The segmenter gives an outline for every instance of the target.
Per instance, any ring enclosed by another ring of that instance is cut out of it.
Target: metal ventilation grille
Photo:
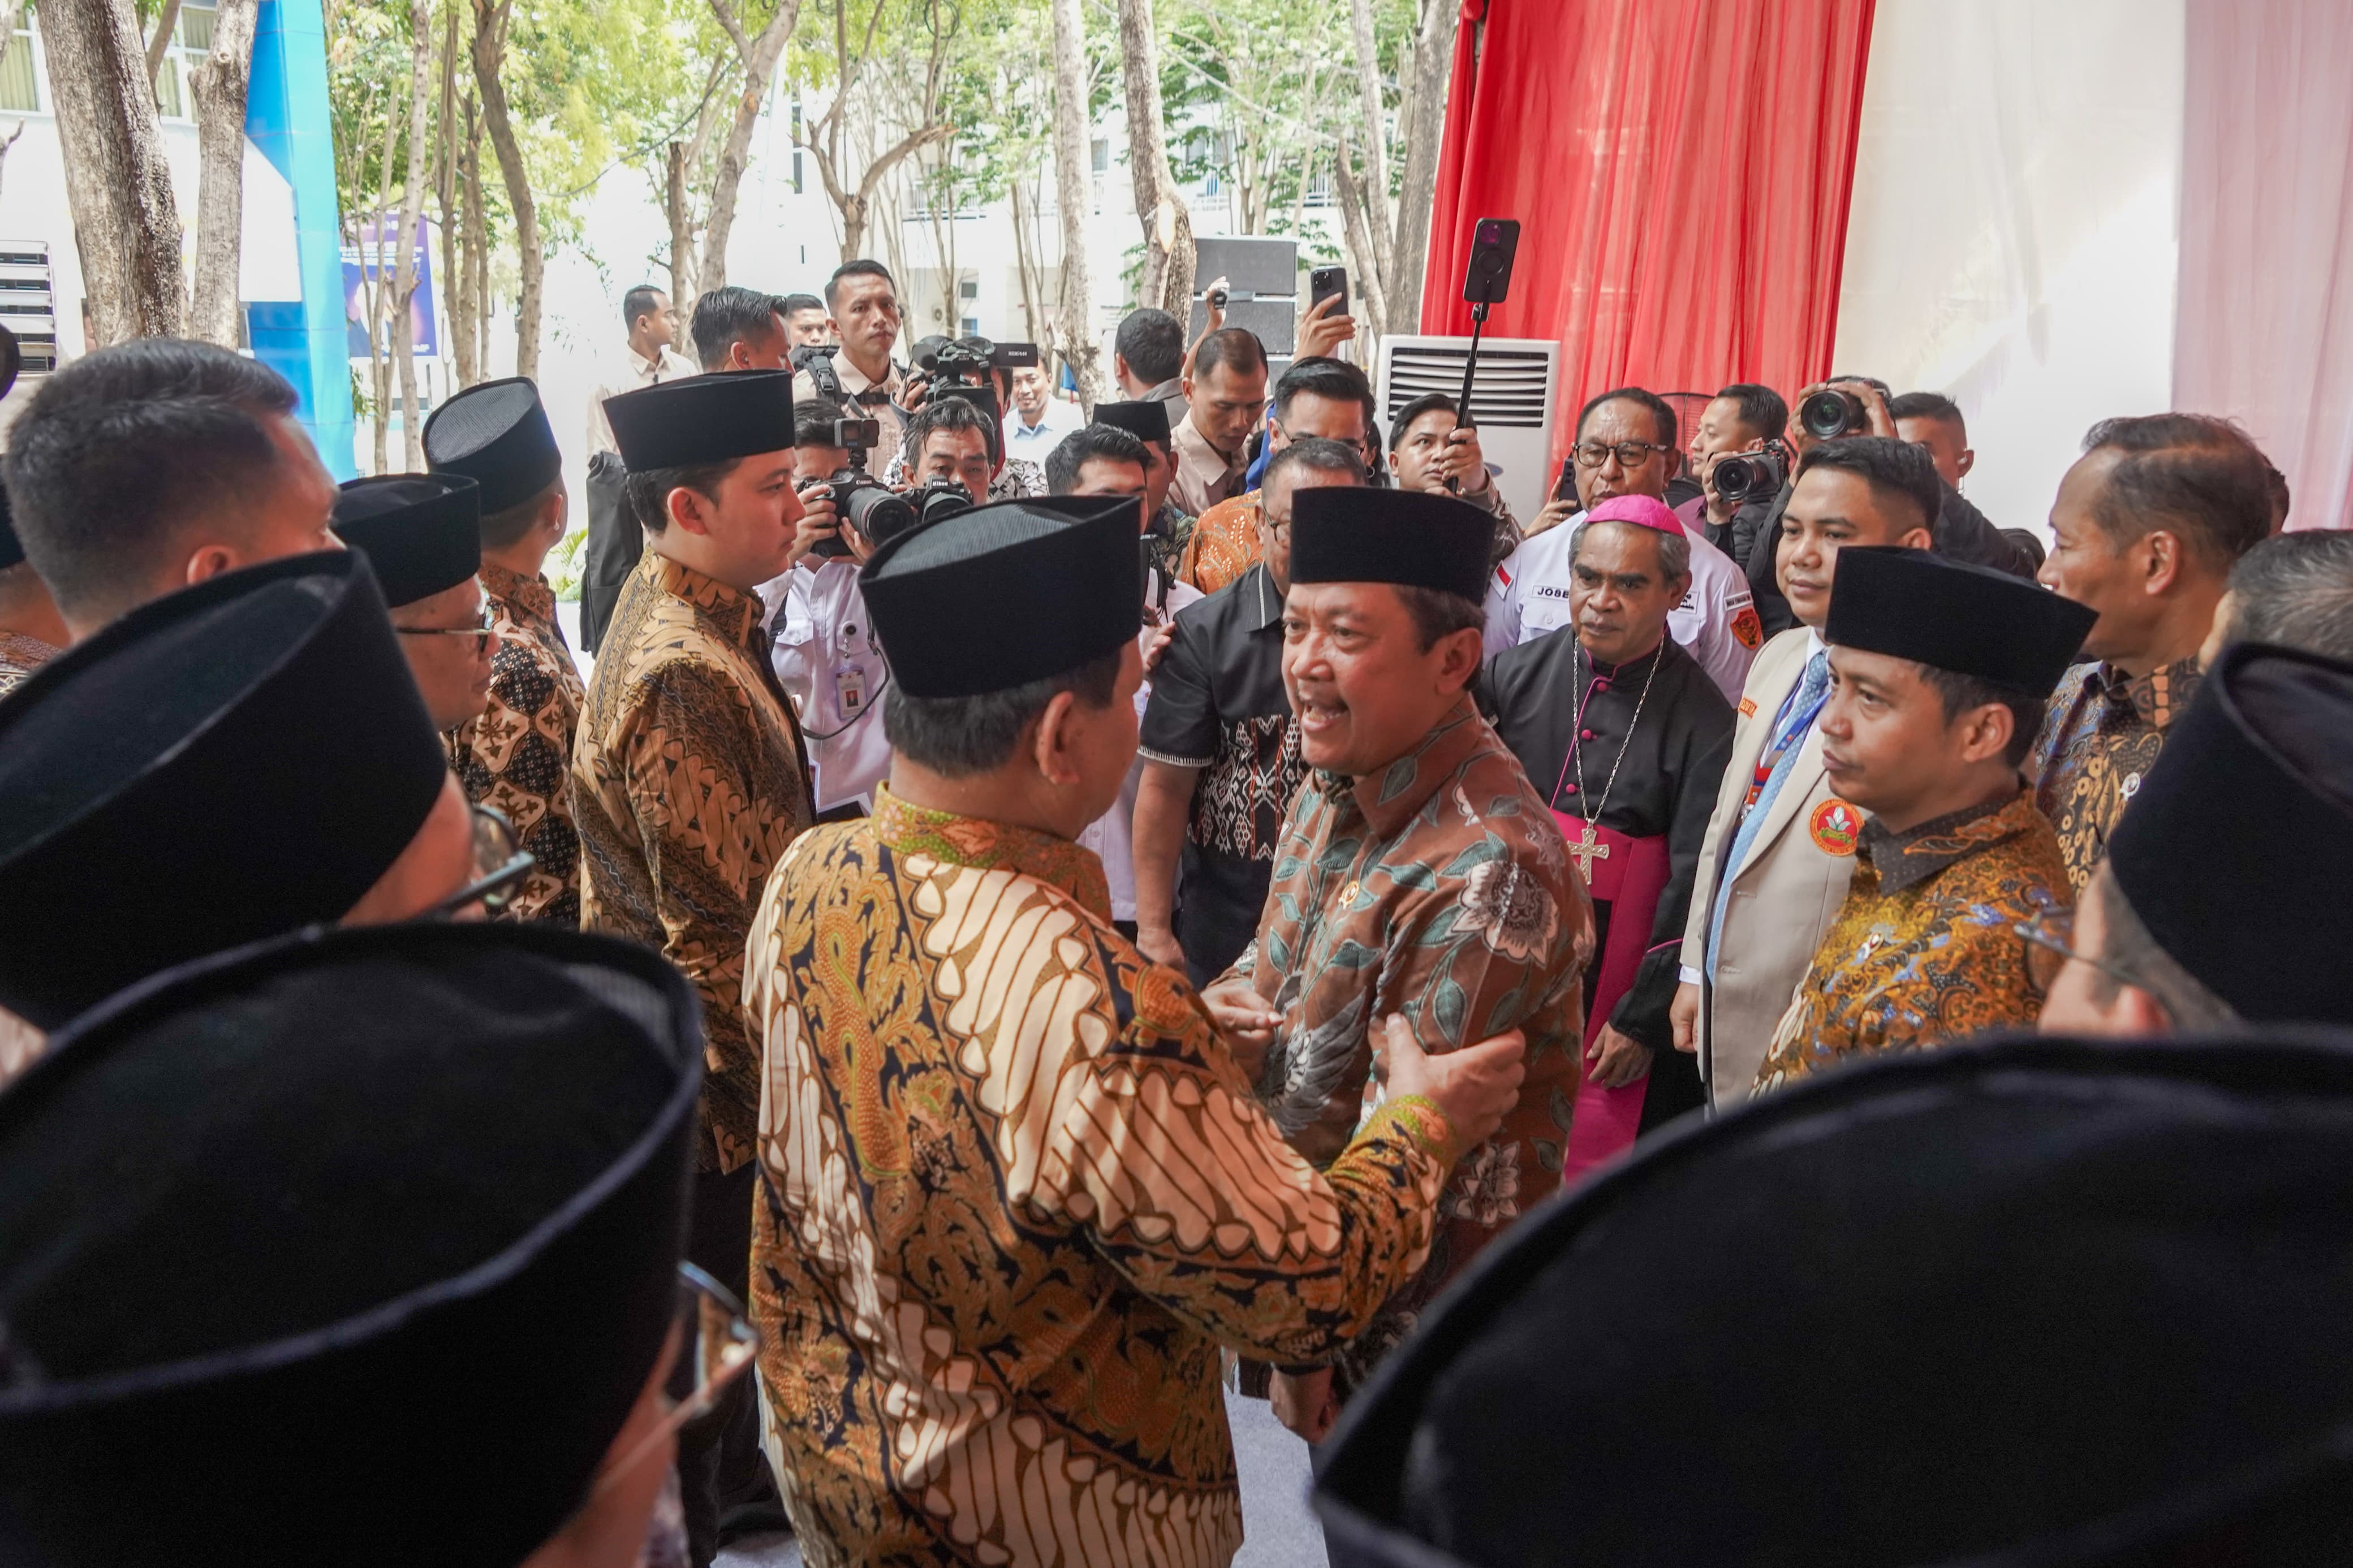
[[[1480,426],[1544,429],[1550,357],[1546,352],[1482,346],[1471,413]],[[1393,346],[1388,386],[1388,416],[1413,398],[1433,392],[1459,397],[1468,349],[1398,345]]]
[[[57,358],[55,307],[48,252],[46,242],[0,240],[0,326],[5,326],[16,337],[23,357],[23,374],[28,376],[47,374],[54,370]]]

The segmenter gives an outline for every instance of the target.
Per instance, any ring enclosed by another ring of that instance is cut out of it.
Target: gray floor
[[[1236,1560],[1237,1568],[1315,1568],[1324,1561],[1320,1528],[1304,1500],[1309,1468],[1306,1446],[1273,1420],[1267,1403],[1228,1394],[1228,1406],[1236,1447],[1245,1516],[1246,1542]],[[801,1561],[797,1545],[785,1537],[772,1542],[745,1542],[720,1555],[721,1568],[798,1568]]]

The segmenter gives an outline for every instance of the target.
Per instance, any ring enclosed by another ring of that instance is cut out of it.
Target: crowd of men
[[[2037,535],[2000,531],[1960,495],[1975,454],[1953,402],[1868,381],[1723,388],[1688,432],[1652,390],[1605,389],[1578,411],[1560,487],[1523,521],[1448,397],[1383,409],[1328,301],[1280,374],[1250,331],[1137,310],[1116,333],[1117,399],[1081,412],[1029,364],[959,379],[902,363],[894,279],[854,259],[814,296],[712,289],[679,323],[657,289],[625,297],[628,360],[591,406],[583,679],[543,567],[569,525],[560,451],[529,380],[467,387],[426,424],[427,472],[332,482],[273,371],[192,342],[126,342],[60,366],[12,428],[0,519],[0,1559],[35,1563],[709,1563],[728,1539],[789,1521],[809,1563],[1225,1563],[1243,1538],[1227,1383],[1326,1451],[1320,1495],[1340,1563],[1943,1560],[2078,1541],[2046,1562],[2292,1561],[2344,1531],[2347,1131],[2353,987],[2337,967],[2353,868],[2353,533],[2290,531],[2277,470],[2228,420],[2170,413],[2095,425]],[[1824,437],[1790,408],[1843,393],[1854,428]],[[1764,457],[1778,490],[1722,492],[1722,464]]]

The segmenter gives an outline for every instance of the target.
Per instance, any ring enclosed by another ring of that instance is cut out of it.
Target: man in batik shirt
[[[1213,1007],[1268,1010],[1259,1094],[1293,1146],[1319,1167],[1346,1148],[1370,1101],[1378,1102],[1373,1048],[1384,1019],[1400,1015],[1425,1050],[1440,1054],[1497,1029],[1524,1027],[1528,1038],[1526,1089],[1499,1134],[1465,1155],[1443,1201],[1445,1222],[1427,1264],[1331,1368],[1277,1383],[1277,1415],[1315,1441],[1345,1395],[1412,1326],[1419,1310],[1503,1228],[1556,1188],[1580,1077],[1581,974],[1592,947],[1593,912],[1556,824],[1517,762],[1475,710],[1469,689],[1479,670],[1492,518],[1471,504],[1427,493],[1319,488],[1293,500],[1282,675],[1311,772],[1290,806],[1256,942],[1207,994]]]
[[[0,489],[0,695],[5,695],[35,669],[55,656],[71,639],[45,584],[26,561],[23,548],[14,530],[5,489]]]
[[[2266,537],[2270,527],[2269,464],[2242,433],[2223,421],[2184,413],[2105,420],[2087,435],[2084,454],[2063,478],[2051,513],[2052,546],[2038,577],[2044,585],[2098,612],[2082,652],[2098,662],[2073,670],[2056,692],[2031,767],[2038,805],[2057,828],[2071,879],[2079,891],[2105,855],[2107,840],[2200,684],[2200,653],[2236,559]]]
[[[490,689],[484,711],[448,734],[452,763],[470,800],[492,805],[506,816],[536,863],[505,915],[575,928],[580,924],[579,841],[570,801],[569,766],[586,689],[555,613],[554,594],[542,571],[546,555],[565,531],[567,508],[559,452],[534,384],[516,377],[468,388],[443,404],[424,426],[423,444],[431,468],[473,478],[481,498],[480,579],[495,638]]]
[[[1459,1149],[1493,1130],[1518,1079],[1515,1038],[1425,1058],[1409,1032],[1390,1043],[1391,1096],[1318,1173],[1286,1147],[1184,978],[1147,962],[1113,928],[1102,867],[1071,841],[1118,794],[1134,743],[1140,565],[1132,499],[1088,509],[1077,500],[990,505],[888,542],[866,569],[864,595],[896,678],[884,700],[893,763],[871,818],[819,826],[796,843],[765,893],[751,944],[745,1002],[763,1037],[762,1173],[754,1294],[771,1444],[804,1558],[816,1568],[851,1564],[1227,1563],[1242,1538],[1241,1509],[1219,1384],[1220,1347],[1299,1362],[1324,1359],[1412,1274],[1429,1247],[1444,1173]]]
[[[741,1010],[744,948],[760,888],[786,847],[815,818],[798,722],[772,669],[757,587],[786,569],[801,509],[794,486],[793,413],[788,373],[754,370],[674,381],[610,398],[604,406],[629,474],[628,495],[649,546],[623,586],[596,667],[575,742],[570,789],[584,860],[582,926],[656,947],[696,984],[703,999],[706,1066],[687,1257],[740,1294],[748,1289],[758,1089],[758,1060]],[[749,1421],[749,1394],[730,1392],[712,1416],[681,1433],[679,1461],[691,1541],[699,1563],[716,1552],[721,1492],[758,1486],[763,1467]]]
[[[2019,775],[2049,693],[2078,650],[2094,612],[2004,574],[1912,550],[1850,546],[1838,552],[1824,639],[1830,644],[1831,690],[1820,719],[1824,764],[1838,797],[1864,813],[1850,888],[1777,1030],[1752,1091],[1757,1095],[1854,1056],[1938,1046],[1991,1029],[2031,1026],[2042,1006],[2041,963],[2016,927],[2073,900],[2056,837]]]

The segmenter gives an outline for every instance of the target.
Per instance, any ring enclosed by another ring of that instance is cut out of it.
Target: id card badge
[[[854,719],[861,712],[871,695],[866,668],[862,662],[852,660],[839,664],[834,670],[837,699],[840,711],[845,719]]]

